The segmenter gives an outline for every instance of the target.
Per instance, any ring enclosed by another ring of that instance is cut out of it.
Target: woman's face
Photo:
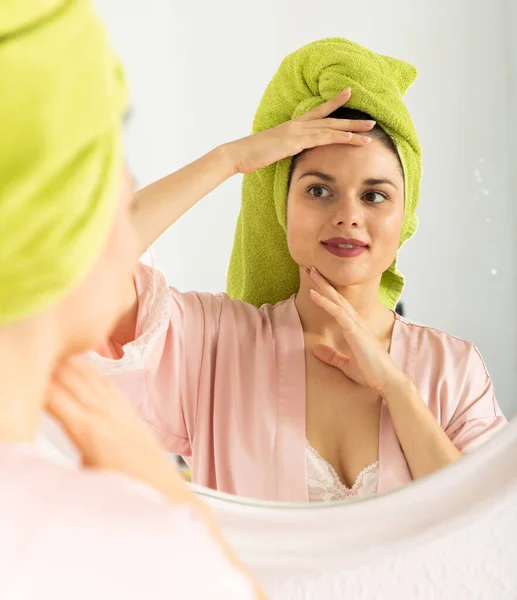
[[[397,253],[404,214],[404,180],[398,157],[376,137],[369,145],[362,147],[335,145],[319,147],[306,152],[299,157],[293,171],[288,197],[288,222],[287,233],[289,250],[296,263],[303,267],[315,267],[338,288],[360,285],[373,280],[379,280],[383,272],[389,268]]]
[[[128,303],[134,300],[135,295],[132,278],[139,256],[139,249],[136,232],[132,221],[131,208],[133,193],[133,179],[127,171],[123,178],[119,195],[117,216],[103,250],[90,270],[80,283],[64,300],[59,308],[63,332],[67,339],[66,352],[73,353],[95,348],[105,340],[123,312],[129,308]]]

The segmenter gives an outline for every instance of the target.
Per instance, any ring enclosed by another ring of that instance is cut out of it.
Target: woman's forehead
[[[335,144],[316,148],[308,150],[299,157],[296,164],[295,172],[299,176],[305,172],[315,171],[331,175],[336,179],[354,176],[365,176],[379,178],[389,176],[403,181],[403,175],[398,157],[384,144],[374,138],[371,143],[366,146],[359,147]]]

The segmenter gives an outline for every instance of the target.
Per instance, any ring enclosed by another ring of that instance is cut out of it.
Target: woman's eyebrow
[[[324,181],[331,183],[336,183],[336,179],[332,176],[326,173],[319,171],[309,171],[300,175],[298,179],[299,180],[305,177],[315,177]],[[364,185],[372,186],[386,184],[391,186],[396,189],[398,189],[398,187],[394,182],[389,179],[385,178],[368,178],[363,181]]]
[[[395,183],[390,180],[386,178],[369,178],[362,182],[366,185],[372,186],[386,184],[398,189],[398,187]]]
[[[308,171],[310,172],[306,172],[299,176],[298,180],[299,180],[305,177],[315,177],[320,179],[331,183],[335,183],[336,179],[332,176],[328,174],[322,172],[316,171]]]

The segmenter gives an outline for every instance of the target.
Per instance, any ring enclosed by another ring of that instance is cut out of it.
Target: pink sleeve
[[[151,488],[115,473],[85,472],[55,466],[48,461],[28,455],[0,459],[0,483],[3,491],[0,500],[0,529],[3,533],[0,548],[0,598],[42,598],[83,600],[116,598],[135,599],[210,598],[224,600],[250,600],[253,596],[250,582],[233,566],[192,508],[186,505],[173,505]]]
[[[463,376],[462,389],[456,410],[446,429],[446,433],[459,450],[465,453],[472,452],[499,432],[507,423],[505,418],[495,398],[493,384],[480,353],[475,346],[471,345],[467,369]]]
[[[111,378],[137,409],[143,418],[150,424],[169,452],[187,457],[192,455],[191,445],[196,421],[201,363],[204,346],[209,343],[210,335],[206,330],[215,330],[217,326],[217,299],[213,296],[215,313],[208,315],[196,293],[183,294],[167,286],[164,276],[157,270],[140,264],[135,275],[135,281],[138,298],[138,314],[135,340],[121,347],[111,341],[97,354],[90,357],[102,372]]]

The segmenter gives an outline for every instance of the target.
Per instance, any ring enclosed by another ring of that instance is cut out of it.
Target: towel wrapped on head
[[[119,189],[122,183],[123,161],[121,129],[126,100],[126,90],[122,70],[107,42],[104,30],[88,0],[3,0],[0,4],[0,79],[4,84],[0,99],[0,127],[2,141],[0,145],[0,326],[34,314],[55,302],[85,273],[101,250],[113,221]]]
[[[347,87],[352,87],[352,96],[346,106],[367,113],[373,117],[392,139],[396,147],[404,170],[405,192],[405,212],[399,247],[415,233],[418,222],[415,212],[418,201],[421,172],[421,148],[412,120],[402,98],[417,76],[417,71],[413,66],[398,59],[378,54],[346,39],[331,38],[312,43],[290,54],[283,62],[267,88],[255,116],[253,134],[271,128],[305,113],[333,97]],[[299,270],[289,253],[287,243],[287,202],[289,171],[292,159],[289,158],[243,177],[242,202],[227,279],[227,292],[232,297],[258,306],[285,300],[299,289]],[[394,308],[403,290],[404,279],[397,270],[395,260],[389,269],[383,274],[379,294],[381,302],[386,306]]]

